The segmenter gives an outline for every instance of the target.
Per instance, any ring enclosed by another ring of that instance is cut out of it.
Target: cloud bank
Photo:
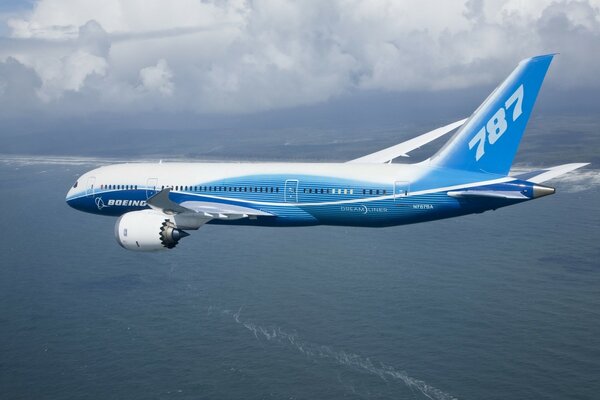
[[[104,112],[183,111],[198,113],[248,113],[317,103],[358,91],[395,91],[461,89],[477,85],[498,83],[523,57],[550,52],[561,52],[551,71],[555,85],[569,89],[600,87],[597,75],[600,50],[600,0],[462,1],[333,0],[329,1],[242,0],[220,1],[181,0],[176,2],[153,0],[38,0],[31,11],[15,11],[0,18],[9,34],[0,39],[0,117],[35,110],[61,114]]]

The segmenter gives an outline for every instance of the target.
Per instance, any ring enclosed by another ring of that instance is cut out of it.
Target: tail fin
[[[463,126],[431,159],[432,164],[443,167],[507,175],[509,171],[544,78],[554,55],[538,56],[523,60],[501,85],[496,88],[471,116]]]

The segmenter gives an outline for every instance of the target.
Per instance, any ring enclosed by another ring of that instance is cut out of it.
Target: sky
[[[547,78],[550,93],[568,93],[554,97],[554,107],[570,109],[595,102],[600,86],[598,61],[600,57],[600,0],[512,0],[504,1],[368,0],[295,1],[277,0],[180,0],[171,2],[155,0],[4,0],[0,6],[0,120],[5,135],[15,127],[40,130],[45,120],[76,125],[83,120],[99,128],[114,120],[136,121],[147,117],[175,121],[184,115],[197,121],[206,116],[226,120],[242,116],[265,115],[289,116],[295,110],[314,110],[321,107],[336,115],[344,102],[359,102],[357,107],[378,108],[392,97],[395,105],[412,107],[411,100],[417,96],[426,105],[438,97],[455,103],[476,93],[479,98],[504,79],[521,59],[538,54],[559,53]]]

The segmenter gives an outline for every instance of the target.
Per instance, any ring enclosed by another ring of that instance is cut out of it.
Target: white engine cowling
[[[142,210],[125,213],[118,219],[115,225],[115,236],[118,243],[125,249],[136,251],[154,251],[174,248],[181,238],[188,236],[189,234],[177,228],[177,227],[170,216],[160,212],[152,210]]]

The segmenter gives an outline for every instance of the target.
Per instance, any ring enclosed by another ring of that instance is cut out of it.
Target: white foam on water
[[[242,307],[236,312],[226,309],[219,311],[222,314],[231,316],[235,322],[251,332],[257,340],[265,340],[290,346],[309,358],[316,358],[332,360],[338,364],[375,375],[385,381],[391,380],[401,382],[411,389],[419,392],[429,399],[436,400],[456,400],[457,398],[434,387],[421,380],[410,376],[404,372],[393,367],[353,353],[337,350],[329,346],[315,344],[301,340],[298,335],[289,333],[278,327],[265,327],[241,318]],[[219,309],[210,305],[207,310],[209,315]]]
[[[47,165],[105,165],[113,163],[126,162],[126,160],[111,159],[107,158],[83,157],[57,156],[39,156],[17,155],[0,155],[0,163],[13,166]]]
[[[595,189],[600,187],[600,169],[591,169],[589,165],[580,169],[572,171],[543,183],[545,184],[556,187],[558,191],[569,193],[575,193],[588,190]],[[516,166],[510,170],[511,175],[515,175],[542,168]]]
[[[564,175],[554,179],[553,182],[556,182],[559,191],[561,190],[560,185],[564,184],[565,186],[563,190],[569,193],[574,193],[594,189],[600,187],[600,170],[592,169],[584,169],[576,171]]]
[[[0,154],[0,164],[12,166],[50,165],[84,165],[99,166],[124,163],[158,163],[159,161],[166,162],[204,162],[208,163],[227,162],[231,162],[231,160],[223,159],[210,159],[172,158],[123,158],[94,157],[72,156],[18,155],[6,154]],[[257,162],[255,161],[243,161],[237,160],[234,162]]]

